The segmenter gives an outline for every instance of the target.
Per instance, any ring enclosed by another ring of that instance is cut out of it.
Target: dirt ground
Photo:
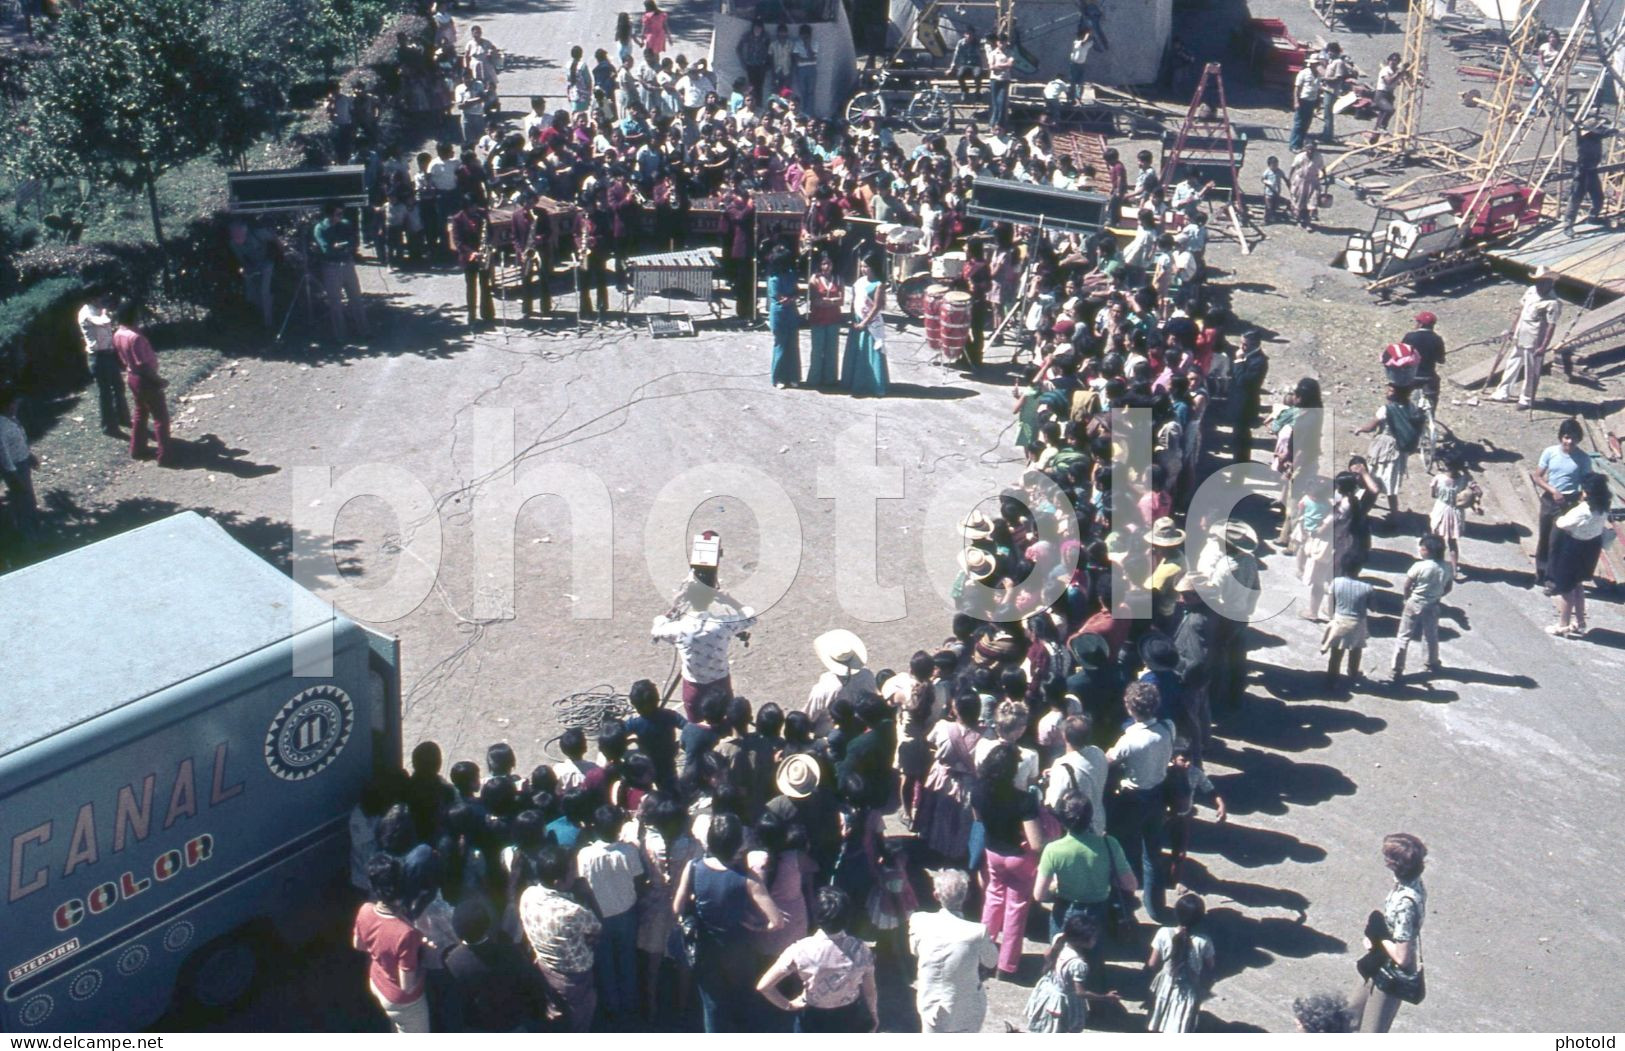
[[[437,738],[450,758],[479,757],[492,740],[509,739],[528,769],[569,715],[559,700],[595,686],[669,675],[672,655],[647,639],[677,580],[649,557],[680,558],[687,533],[710,526],[725,533],[729,587],[746,592],[787,546],[798,554],[788,585],[732,668],[737,689],[754,700],[797,705],[818,674],[810,639],[831,626],[858,630],[876,667],[897,667],[946,635],[949,612],[930,577],[920,534],[943,523],[933,503],[962,484],[993,492],[1019,470],[1008,432],[1011,371],[1002,354],[975,380],[931,364],[915,327],[888,341],[895,396],[876,402],[769,386],[766,333],[707,323],[697,338],[653,341],[631,327],[578,331],[561,320],[470,335],[455,314],[462,281],[449,273],[406,275],[366,269],[378,330],[368,347],[325,352],[248,347],[195,387],[183,436],[230,451],[174,472],[127,465],[93,492],[64,492],[50,520],[62,543],[81,542],[184,508],[205,511],[279,566],[311,540],[312,481],[378,464],[409,475],[434,513],[394,510],[373,496],[350,501],[337,516],[335,552],[305,578],[345,610],[402,636],[408,739]],[[1601,593],[1591,642],[1554,642],[1543,633],[1550,607],[1529,585],[1524,471],[1566,412],[1619,404],[1617,387],[1569,387],[1556,380],[1536,413],[1465,404],[1465,392],[1448,390],[1439,417],[1485,469],[1491,499],[1463,545],[1471,577],[1447,602],[1444,675],[1387,695],[1328,696],[1320,681],[1316,629],[1288,613],[1254,629],[1254,668],[1244,712],[1223,724],[1211,771],[1231,808],[1228,826],[1198,825],[1185,882],[1205,895],[1221,973],[1203,1029],[1288,1030],[1293,996],[1350,986],[1363,918],[1387,889],[1377,850],[1382,834],[1404,828],[1429,842],[1428,1003],[1401,1011],[1398,1030],[1617,1030],[1620,1009],[1582,976],[1605,973],[1620,960],[1619,848],[1597,832],[1596,805],[1619,791],[1617,764],[1625,733],[1616,705],[1625,627],[1614,596]],[[1346,233],[1369,227],[1371,210],[1340,189],[1315,233],[1273,224],[1247,257],[1222,241],[1208,255],[1237,317],[1267,332],[1272,387],[1318,376],[1333,410],[1360,419],[1381,401],[1377,352],[1426,307],[1455,353],[1447,373],[1492,353],[1524,287],[1509,276],[1487,273],[1385,305],[1332,263]],[[284,963],[249,1009],[215,1026],[270,1029],[365,1028],[378,1024],[347,951],[335,944]],[[480,23],[522,63],[503,91],[545,90],[564,35],[606,40],[609,6],[559,4],[546,11],[482,7]],[[512,594],[505,567],[476,556],[471,509],[504,496],[505,470],[515,466],[523,493],[600,494],[612,510],[607,519],[547,495],[514,512]],[[1414,478],[1399,534],[1380,540],[1372,575],[1383,583],[1370,663],[1388,659],[1398,605],[1391,583],[1405,570],[1426,502]],[[1255,187],[1263,155],[1284,155],[1285,106],[1237,75],[1226,84],[1238,121],[1264,129],[1249,148],[1245,184]],[[439,522],[438,574],[420,601],[369,617],[401,570],[429,556],[430,518]],[[1202,58],[1220,61],[1239,6],[1184,12]],[[873,569],[834,559],[838,535],[872,523],[882,548]],[[1436,62],[1428,119],[1461,124],[1451,60]],[[1336,34],[1367,70],[1398,43],[1398,28]],[[1255,0],[1253,15],[1282,17],[1301,40],[1324,30],[1305,4]],[[993,986],[988,1030],[1020,1019],[1026,984]],[[690,477],[691,515],[651,516],[670,482]],[[908,1024],[908,989],[887,978],[887,1028]],[[1295,589],[1290,559],[1271,552],[1265,582],[1274,594]],[[776,487],[793,513],[762,524],[752,513]],[[704,38],[698,3],[678,7],[678,36]],[[1126,993],[1140,987],[1124,948],[1111,976]],[[1098,1019],[1110,1029],[1144,1025],[1132,1014]],[[835,455],[844,435],[871,458]],[[566,466],[591,472],[592,485],[555,473]],[[1247,512],[1267,531],[1271,517],[1258,500]],[[39,487],[52,493],[49,439]],[[874,489],[886,497],[867,507],[852,497]],[[1028,941],[1028,980],[1041,945]],[[609,582],[607,617],[594,614]]]

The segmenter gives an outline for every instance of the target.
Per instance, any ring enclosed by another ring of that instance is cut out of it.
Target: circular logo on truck
[[[264,745],[265,760],[271,772],[283,780],[300,781],[318,774],[335,760],[344,749],[353,731],[355,718],[353,702],[344,691],[334,686],[324,685],[306,689],[284,704],[270,725]]]

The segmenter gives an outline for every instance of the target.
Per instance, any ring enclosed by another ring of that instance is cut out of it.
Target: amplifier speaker
[[[967,210],[972,217],[1074,232],[1094,232],[1102,229],[1106,221],[1107,195],[1091,192],[1073,191],[1002,179],[978,178],[973,184]]]
[[[273,170],[227,174],[229,211],[239,214],[258,214],[316,208],[329,201],[336,201],[347,208],[365,205],[367,197],[364,166],[348,165],[306,170]]]

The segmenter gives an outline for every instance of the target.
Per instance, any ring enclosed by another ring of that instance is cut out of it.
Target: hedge
[[[41,281],[19,294],[0,302],[0,383],[14,384],[35,391],[73,385],[82,381],[86,366],[82,346],[75,337],[77,308],[96,287],[82,276],[58,276]],[[73,347],[72,356],[51,352],[63,346]]]

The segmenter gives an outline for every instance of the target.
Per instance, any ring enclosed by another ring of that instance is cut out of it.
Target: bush
[[[87,244],[46,243],[18,254],[15,261],[19,283],[31,293],[35,287],[60,279],[76,279],[85,287],[105,291],[122,300],[147,301],[161,267],[161,256],[156,246],[146,243],[100,241]]]
[[[0,381],[34,391],[75,385],[82,381],[86,369],[83,348],[77,333],[77,308],[96,286],[79,276],[58,276],[39,282],[21,293],[0,302],[0,352],[4,367],[0,367]]]

